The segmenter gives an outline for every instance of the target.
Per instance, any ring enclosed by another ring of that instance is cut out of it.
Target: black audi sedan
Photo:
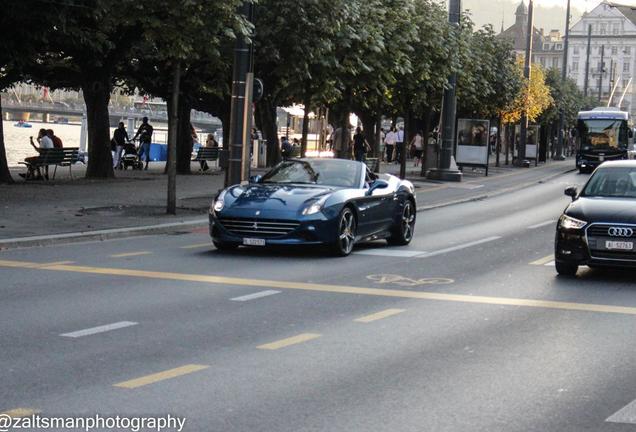
[[[557,271],[560,275],[574,276],[581,264],[591,267],[636,267],[636,160],[606,162],[598,167],[580,192],[574,187],[566,188],[565,194],[572,197],[572,201],[564,211],[558,222],[555,243],[555,262]]]

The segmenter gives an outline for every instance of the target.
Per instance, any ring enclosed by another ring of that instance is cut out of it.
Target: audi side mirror
[[[378,179],[373,182],[370,187],[366,192],[366,196],[371,196],[375,190],[379,189],[383,189],[387,188],[389,185],[388,181]]]
[[[578,194],[578,191],[576,186],[572,186],[565,189],[564,194],[571,197],[573,201],[575,200]]]
[[[252,184],[256,183],[260,183],[262,176],[258,175],[254,175],[256,176],[251,176],[249,179],[249,183],[253,183]]]

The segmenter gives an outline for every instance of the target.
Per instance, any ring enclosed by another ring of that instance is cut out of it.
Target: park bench
[[[218,162],[219,158],[219,148],[217,147],[209,148],[211,147],[201,147],[197,152],[196,157],[191,161],[196,162],[200,162],[207,161],[211,162],[216,161]],[[199,172],[203,172],[203,170],[199,168]]]
[[[30,172],[34,172],[40,168],[46,168],[51,165],[56,166],[53,174],[53,179],[55,178],[57,167],[59,166],[63,167],[68,166],[71,179],[72,179],[72,165],[80,161],[78,148],[54,148],[52,149],[40,149],[37,158],[29,162],[20,162],[20,164],[24,165],[28,168]]]
[[[380,164],[380,159],[378,158],[365,158],[365,163],[370,171],[375,173],[379,172]]]

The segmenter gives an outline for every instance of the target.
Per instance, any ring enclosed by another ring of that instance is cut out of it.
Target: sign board
[[[483,166],[487,168],[489,160],[489,140],[490,122],[487,120],[473,119],[459,119],[457,129],[456,162],[458,166]]]
[[[530,160],[535,159],[535,166],[538,159],[538,153],[540,134],[540,125],[529,125],[527,129],[527,138],[526,143],[525,158]],[[517,146],[520,141],[520,125],[516,125],[515,130],[516,140]]]

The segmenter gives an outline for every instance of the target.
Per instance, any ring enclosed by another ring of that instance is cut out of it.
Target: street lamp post
[[[230,127],[229,158],[225,181],[225,186],[241,183],[245,178],[244,158],[250,135],[251,113],[252,104],[251,99],[252,94],[250,86],[253,82],[252,67],[252,43],[247,37],[239,36],[236,40],[234,52]],[[252,2],[244,1],[238,12],[251,22],[253,7]]]
[[[455,135],[456,109],[456,96],[457,74],[453,73],[449,78],[449,83],[444,92],[442,116],[442,143],[438,167],[428,171],[427,178],[436,180],[457,181],[461,181],[462,177],[462,173],[457,169],[451,169],[451,164]],[[456,32],[460,32],[459,27],[461,12],[461,0],[449,0],[449,22]]]
[[[567,65],[569,41],[570,10],[570,0],[567,1],[566,16],[566,21],[564,45],[562,72],[561,78],[562,80],[562,87],[564,90],[567,77]],[[564,160],[563,152],[565,119],[565,107],[563,106],[564,100],[563,98],[559,112],[559,122],[558,139],[555,160]]]
[[[527,36],[526,43],[526,50],[524,64],[524,76],[529,83],[531,76],[531,61],[533,37],[533,0],[529,0],[528,11]],[[527,107],[525,107],[522,112],[520,123],[520,139],[518,144],[517,157],[517,161],[516,159],[517,166],[524,166],[524,163],[526,154],[527,134],[528,124]]]

